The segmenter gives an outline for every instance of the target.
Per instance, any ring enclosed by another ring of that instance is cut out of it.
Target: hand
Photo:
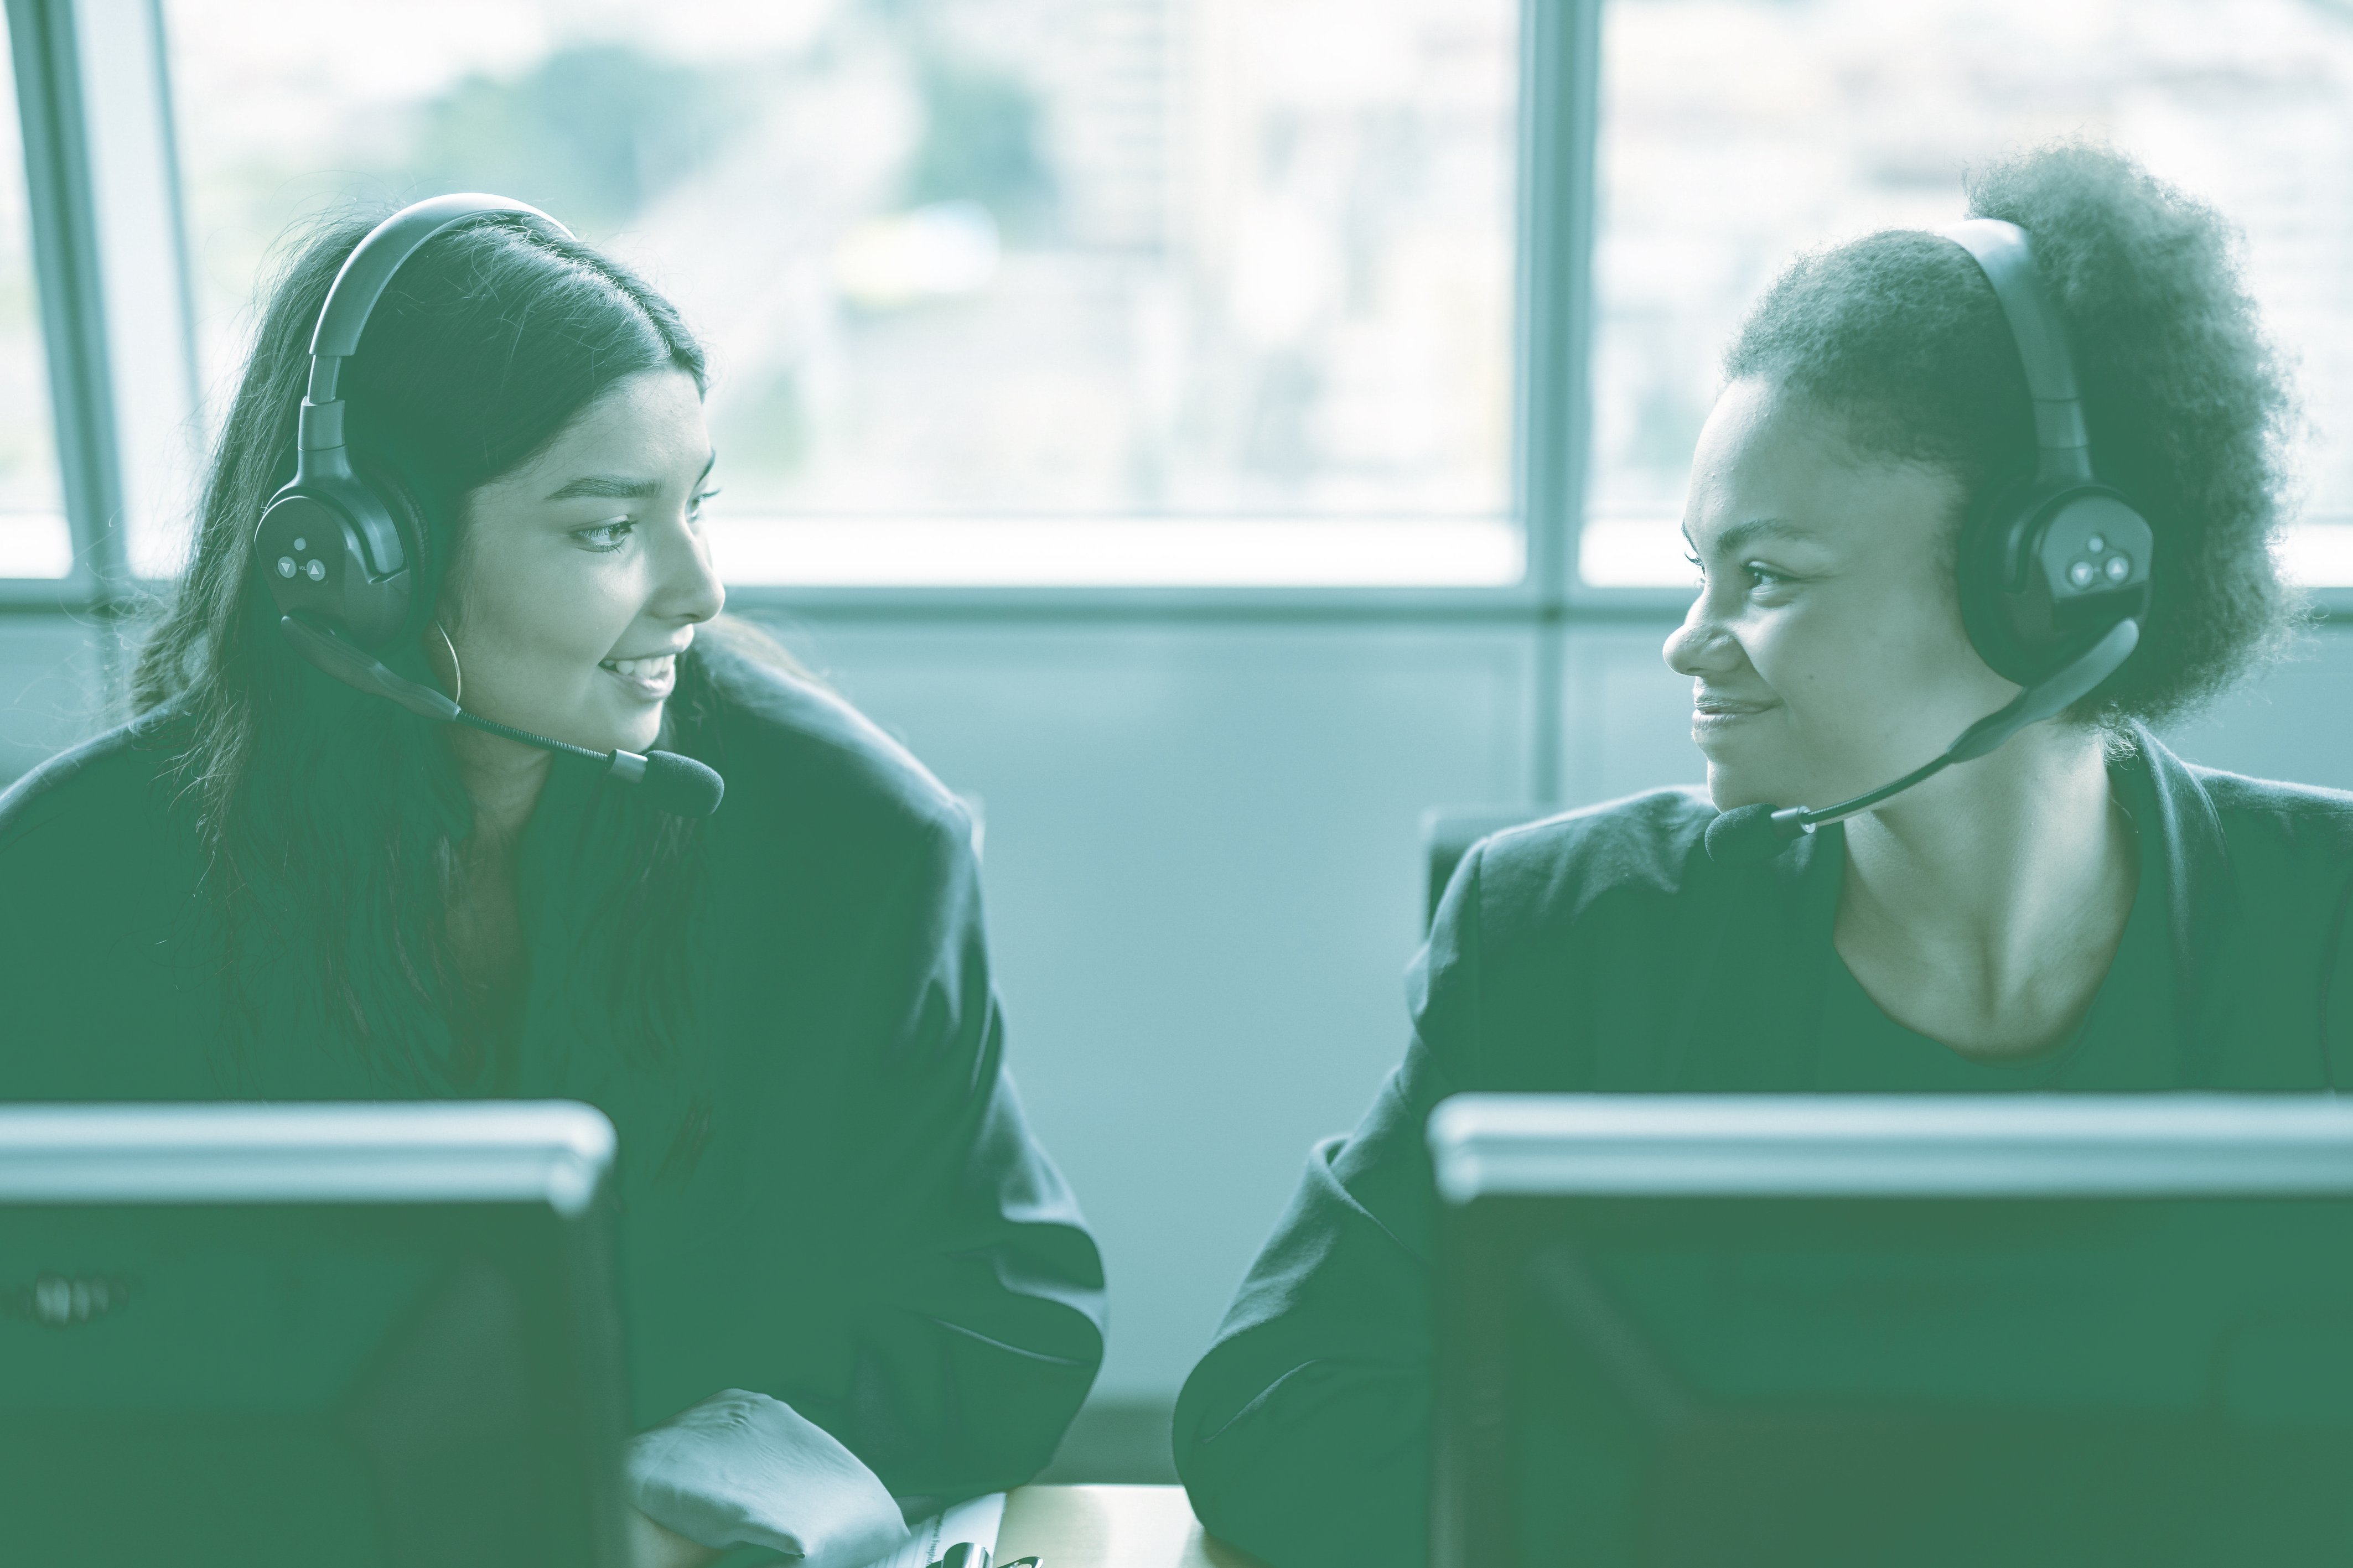
[[[671,1531],[633,1509],[629,1512],[630,1560],[636,1568],[700,1568],[721,1555],[719,1550],[706,1547]]]
[[[726,1389],[632,1440],[624,1469],[628,1499],[639,1511],[681,1538],[718,1548],[738,1543],[758,1545],[802,1560],[797,1568],[859,1568],[896,1549],[910,1537],[900,1510],[880,1479],[834,1437],[771,1395]]]

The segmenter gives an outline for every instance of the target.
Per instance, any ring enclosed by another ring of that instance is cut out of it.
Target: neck
[[[1939,970],[1992,1016],[2012,1011],[2025,998],[2046,993],[2071,969],[2104,973],[2137,887],[2137,850],[2132,826],[2110,794],[2103,740],[2096,732],[2044,723],[2028,730],[1992,755],[1967,763],[1846,825],[1846,865],[1838,914],[1838,942],[1842,952],[1865,952]]]
[[[474,808],[477,844],[511,843],[528,822],[548,776],[553,759],[549,752],[499,736],[452,725],[446,732]]]

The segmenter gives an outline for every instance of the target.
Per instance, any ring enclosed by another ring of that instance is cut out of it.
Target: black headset
[[[2094,479],[2089,439],[2064,328],[2037,271],[2026,231],[2007,222],[1978,218],[1943,231],[1974,258],[1991,284],[2015,342],[2032,405],[2038,451],[2034,474],[2015,483],[1989,487],[1972,505],[1960,544],[1959,589],[1964,625],[1974,649],[1997,674],[2031,688],[2049,679],[2124,622],[2137,625],[2148,612],[2153,534],[2148,523],[2123,495]],[[2086,692],[2124,662],[2120,656],[2085,687]]]
[[[301,657],[333,678],[431,720],[465,725],[543,749],[598,761],[617,782],[639,785],[648,803],[674,815],[702,817],[716,809],[724,788],[719,774],[699,762],[664,751],[596,752],[471,714],[440,690],[398,675],[375,656],[421,634],[433,612],[436,592],[431,531],[420,503],[392,473],[361,473],[345,442],[346,405],[338,387],[344,362],[354,353],[375,305],[402,265],[438,234],[476,218],[504,214],[537,219],[568,239],[571,231],[533,206],[495,195],[458,194],[420,201],[396,213],[366,235],[343,264],[326,295],[311,338],[309,384],[298,417],[294,475],[269,500],[253,536],[255,567],[268,587],[290,643]]]
[[[344,363],[355,352],[374,310],[397,270],[427,242],[448,229],[483,216],[510,214],[537,218],[569,238],[569,230],[531,205],[494,195],[461,193],[419,202],[398,212],[372,230],[344,261],[325,297],[311,339],[309,385],[299,413],[294,476],[270,499],[255,535],[255,554],[277,607],[369,651],[378,651],[423,631],[435,595],[428,531],[418,502],[396,479],[356,471],[346,441],[346,405],[339,384]]]
[[[2038,273],[2027,231],[2000,219],[1972,219],[1941,232],[1970,256],[1990,283],[2018,353],[2032,408],[2038,458],[2031,477],[1989,488],[1971,500],[1959,541],[1958,589],[1963,623],[1971,646],[1990,668],[2027,689],[2000,710],[1973,724],[1939,757],[1885,786],[1824,808],[1744,806],[1721,814],[1706,829],[1706,851],[1717,861],[1767,858],[1789,839],[1871,808],[1957,763],[1986,755],[2032,723],[2056,716],[2114,674],[2136,649],[2149,605],[2154,534],[2147,521],[2120,492],[2096,479],[2065,327]]]

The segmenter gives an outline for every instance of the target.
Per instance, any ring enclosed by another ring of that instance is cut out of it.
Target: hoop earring
[[[451,700],[462,706],[462,670],[451,639],[437,619],[430,623],[431,627],[440,637],[448,652],[451,667],[454,689],[451,694]]]

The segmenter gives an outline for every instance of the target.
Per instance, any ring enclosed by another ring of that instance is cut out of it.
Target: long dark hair
[[[249,1068],[251,1053],[348,1048],[378,1089],[394,1094],[505,1092],[498,1032],[470,1014],[446,931],[473,811],[440,729],[390,703],[350,690],[301,662],[277,628],[275,607],[251,571],[251,533],[269,495],[289,478],[310,334],[333,275],[378,216],[332,217],[297,246],[269,291],[250,357],[212,457],[191,565],[134,673],[135,705],[185,731],[176,800],[193,818],[204,859],[205,925],[225,979],[232,1072]],[[541,221],[501,216],[446,231],[417,252],[385,292],[343,374],[354,463],[413,494],[438,561],[463,559],[463,499],[539,452],[581,411],[627,376],[668,368],[705,383],[704,353],[670,303],[624,268]],[[637,1067],[679,1068],[700,844],[696,828],[625,800],[599,798],[591,825],[610,848],[597,856],[579,983],[564,987]],[[691,754],[714,748],[713,692],[701,643],[681,664],[663,743]],[[396,647],[384,657],[413,678],[427,679],[420,647]]]

